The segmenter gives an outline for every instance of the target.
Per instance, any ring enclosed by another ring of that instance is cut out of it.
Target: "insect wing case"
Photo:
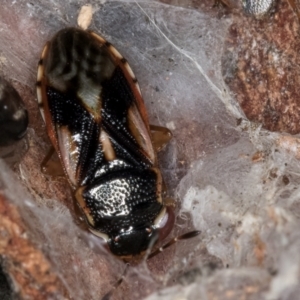
[[[158,216],[164,211],[161,198],[161,176],[157,167],[156,155],[152,145],[146,112],[137,81],[127,62],[113,46],[94,33],[72,28],[60,30],[45,47],[39,64],[37,85],[38,99],[41,110],[51,140],[59,156],[66,174],[70,183],[76,191],[76,198],[93,232],[107,239],[111,249],[116,255],[127,255],[136,254],[146,249],[155,231],[153,225]]]

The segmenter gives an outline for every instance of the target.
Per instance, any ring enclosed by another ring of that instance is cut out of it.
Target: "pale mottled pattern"
[[[244,9],[249,13],[256,16],[261,16],[268,12],[273,4],[277,0],[242,0],[243,2]]]

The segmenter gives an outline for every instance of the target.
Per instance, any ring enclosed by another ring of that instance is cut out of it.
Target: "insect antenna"
[[[186,233],[180,236],[175,237],[172,239],[167,243],[161,247],[157,249],[148,256],[148,260],[149,259],[164,251],[164,249],[165,249],[176,243],[177,241],[182,240],[183,240],[195,237],[201,233],[201,231],[192,231],[187,233]]]
[[[165,249],[176,243],[177,241],[184,240],[198,236],[201,232],[202,231],[192,231],[176,237],[172,239],[167,243],[150,254],[147,259],[149,259],[164,251],[164,249]],[[116,289],[120,286],[124,279],[129,268],[130,264],[128,263],[127,263],[124,271],[123,274],[114,285],[110,291],[101,298],[101,300],[109,300]],[[152,244],[156,243],[156,239],[152,239]],[[150,250],[151,248],[151,244],[149,248]]]
[[[114,285],[111,290],[102,297],[101,300],[109,300],[116,289],[120,286],[124,279],[129,268],[130,264],[128,263],[127,263],[124,271],[122,275]]]

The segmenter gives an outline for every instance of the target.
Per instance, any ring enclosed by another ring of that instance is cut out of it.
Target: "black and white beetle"
[[[137,80],[127,62],[115,48],[103,38],[93,32],[74,28],[67,28],[60,31],[44,47],[38,68],[37,83],[37,93],[39,106],[51,141],[59,157],[65,173],[75,193],[76,201],[83,212],[91,232],[105,239],[112,253],[125,258],[140,254],[146,250],[154,239],[162,240],[168,235],[174,225],[174,215],[172,209],[168,207],[162,198],[164,192],[162,176],[157,163],[155,144],[157,148],[172,136],[166,128],[154,126],[154,141],[152,137],[146,111]],[[197,232],[193,232],[181,238],[193,237]],[[175,240],[167,244],[174,244]]]

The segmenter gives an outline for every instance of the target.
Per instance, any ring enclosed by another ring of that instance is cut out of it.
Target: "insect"
[[[157,162],[155,144],[157,149],[172,136],[167,129],[156,126],[152,127],[154,139],[152,139],[146,111],[137,80],[127,62],[113,46],[94,32],[73,28],[61,29],[44,47],[38,67],[37,84],[38,103],[51,141],[58,155],[69,182],[74,191],[76,200],[85,217],[91,232],[105,240],[113,254],[124,258],[143,253],[154,240],[163,240],[173,228],[174,216],[172,208],[167,206],[163,198],[164,192],[163,181]]]
[[[21,139],[25,134],[27,129],[28,123],[28,113],[22,100],[18,93],[12,86],[12,85],[2,78],[0,76],[0,146],[8,146]]]

